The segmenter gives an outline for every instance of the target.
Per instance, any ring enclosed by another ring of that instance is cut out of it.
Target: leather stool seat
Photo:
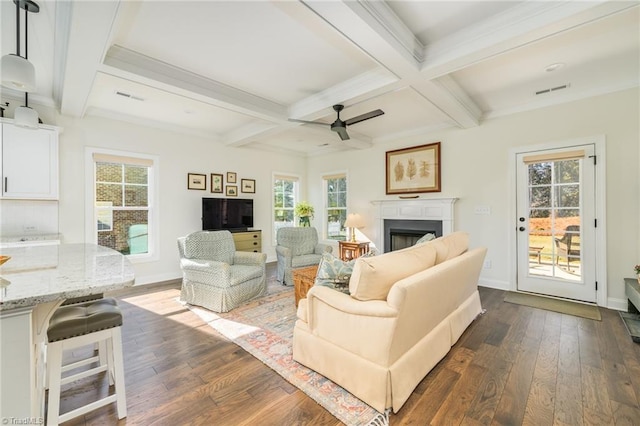
[[[122,314],[114,299],[107,298],[79,305],[64,306],[57,309],[50,320],[47,332],[48,341],[52,342],[82,335],[122,325]]]

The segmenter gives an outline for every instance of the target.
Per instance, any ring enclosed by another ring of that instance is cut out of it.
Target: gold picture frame
[[[237,173],[235,172],[228,172],[227,171],[226,176],[227,183],[233,183],[233,184],[237,183]]]
[[[210,189],[211,193],[223,193],[224,183],[224,178],[222,174],[211,173],[210,175],[211,181]]]
[[[226,188],[226,196],[231,197],[237,197],[238,195],[238,189],[237,185],[227,185]]]
[[[400,149],[386,152],[386,194],[404,194],[417,193],[440,192],[441,188],[440,142],[407,148]]]
[[[207,176],[204,174],[188,173],[188,183],[187,188],[190,190],[206,190]]]
[[[255,193],[255,180],[253,179],[241,179],[241,186],[240,188],[242,193]]]

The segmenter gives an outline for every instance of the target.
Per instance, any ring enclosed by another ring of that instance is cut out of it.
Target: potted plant
[[[636,264],[638,265],[635,265],[634,270],[636,274],[639,284],[640,282],[640,264]]]
[[[310,227],[310,219],[313,218],[314,213],[314,209],[312,205],[305,201],[296,204],[294,211],[295,215],[299,218],[299,225],[303,227]]]

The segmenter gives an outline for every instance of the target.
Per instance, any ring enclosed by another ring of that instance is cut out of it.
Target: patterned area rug
[[[389,424],[388,415],[381,414],[330,380],[298,363],[292,359],[292,347],[293,329],[296,317],[296,312],[292,287],[285,287],[276,282],[270,281],[267,294],[227,313],[219,314],[196,306],[186,305],[191,310],[218,332],[244,349],[313,399],[346,425],[358,426],[363,425],[384,426]]]

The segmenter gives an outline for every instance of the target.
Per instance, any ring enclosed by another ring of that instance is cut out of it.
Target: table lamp
[[[355,231],[356,228],[362,228],[364,225],[364,220],[359,214],[355,213],[348,214],[348,216],[344,224],[345,228],[351,228],[351,237],[350,242],[356,242]]]

